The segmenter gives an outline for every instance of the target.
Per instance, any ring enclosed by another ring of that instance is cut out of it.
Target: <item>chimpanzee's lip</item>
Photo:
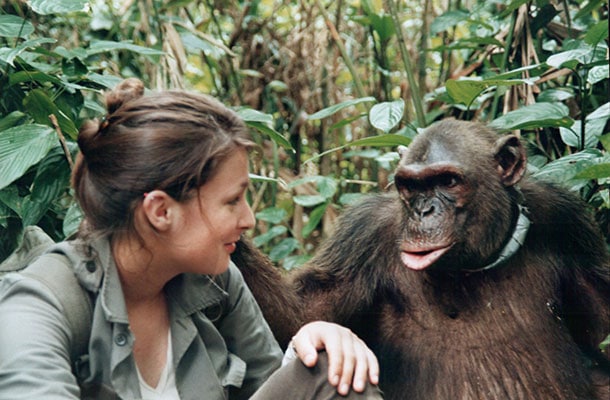
[[[404,246],[401,249],[401,260],[407,268],[418,271],[426,269],[434,263],[453,246],[451,244],[446,246],[424,247],[419,248],[410,246]]]

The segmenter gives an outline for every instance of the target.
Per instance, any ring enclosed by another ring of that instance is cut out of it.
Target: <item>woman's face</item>
[[[246,200],[245,196],[249,180],[247,150],[239,148],[218,166],[215,175],[198,189],[195,196],[181,205],[181,220],[182,226],[172,234],[171,245],[167,246],[181,270],[175,272],[187,272],[203,274],[220,274],[228,268],[231,253],[235,250],[237,242],[244,231],[252,228],[255,222],[253,214]]]

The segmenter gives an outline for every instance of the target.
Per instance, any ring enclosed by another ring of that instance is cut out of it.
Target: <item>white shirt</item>
[[[142,400],[180,400],[176,385],[175,376],[175,369],[172,362],[173,356],[171,336],[171,330],[168,333],[168,340],[166,362],[161,374],[159,381],[156,387],[154,388],[147,384],[141,375],[139,369],[136,368],[137,372]]]

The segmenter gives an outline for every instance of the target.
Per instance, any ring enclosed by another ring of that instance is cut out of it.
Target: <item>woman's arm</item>
[[[79,388],[72,372],[70,359],[71,333],[59,302],[49,290],[40,282],[19,274],[9,274],[0,279],[0,399],[59,399],[63,400],[79,398]]]

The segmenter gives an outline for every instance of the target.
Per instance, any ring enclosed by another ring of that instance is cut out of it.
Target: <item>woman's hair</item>
[[[183,91],[165,91],[144,96],[144,86],[140,80],[131,78],[124,81],[105,97],[108,113],[103,119],[85,122],[79,133],[78,140],[80,152],[72,174],[72,182],[77,200],[84,213],[87,232],[105,235],[120,232],[135,232],[133,221],[134,210],[145,194],[153,190],[163,190],[178,201],[184,201],[192,195],[192,190],[202,185],[213,176],[218,165],[237,148],[250,149],[254,144],[243,121],[232,111],[211,97]]]

